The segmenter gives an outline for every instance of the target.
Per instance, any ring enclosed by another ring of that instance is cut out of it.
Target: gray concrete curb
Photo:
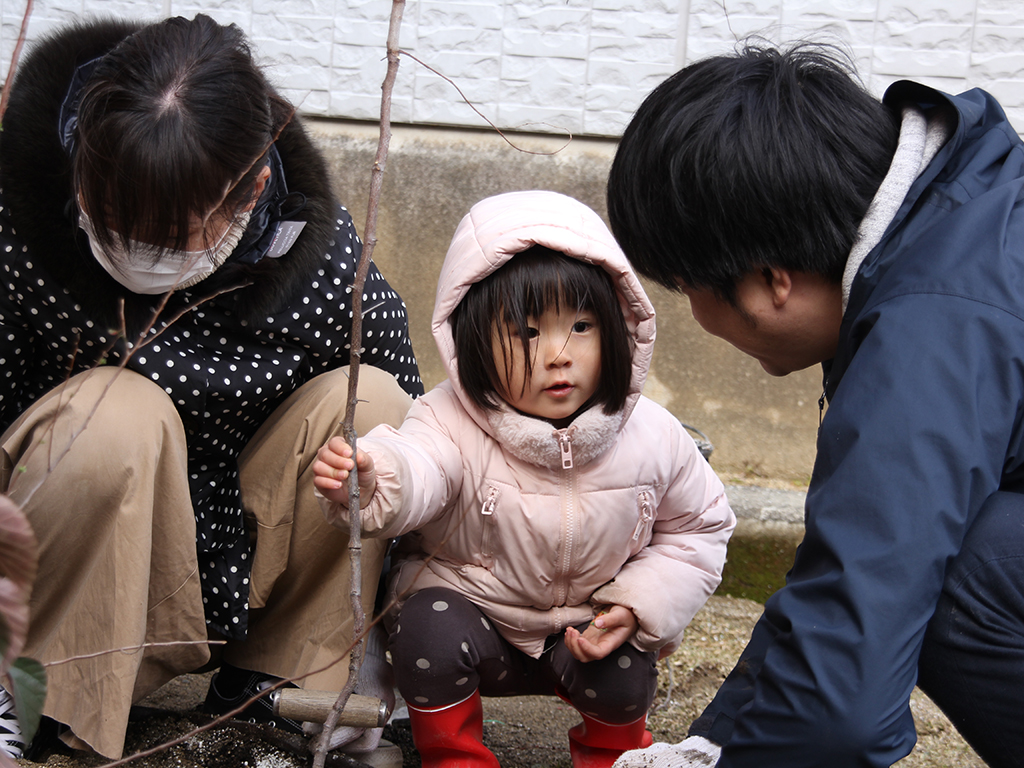
[[[783,523],[802,527],[804,519],[804,505],[807,493],[801,491],[778,489],[747,485],[727,485],[726,491],[730,504],[738,519],[766,523]]]

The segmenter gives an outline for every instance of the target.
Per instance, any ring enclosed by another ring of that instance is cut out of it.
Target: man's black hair
[[[550,309],[558,311],[589,311],[596,317],[600,336],[601,370],[598,387],[590,404],[600,404],[607,414],[622,409],[628,395],[632,372],[632,339],[626,326],[611,276],[603,269],[539,245],[535,245],[513,257],[493,273],[470,288],[451,314],[451,323],[459,377],[463,388],[473,402],[484,410],[497,410],[501,397],[501,383],[492,344],[497,334],[507,374],[512,359],[508,344],[517,342],[509,337],[507,329],[514,329],[523,348],[528,382],[533,362],[529,347],[528,318],[537,317]]]
[[[736,54],[705,59],[688,66],[662,83],[645,99],[625,131],[612,166],[608,186],[608,208],[612,231],[639,273],[671,289],[686,287],[709,289],[734,305],[736,282],[757,269],[776,267],[817,274],[838,284],[859,225],[887,171],[897,145],[899,129],[895,115],[861,85],[848,58],[836,47],[803,42],[784,50],[749,40]]]

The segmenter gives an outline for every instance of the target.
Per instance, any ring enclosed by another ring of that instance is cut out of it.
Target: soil
[[[181,743],[131,761],[130,765],[146,768],[304,768],[312,763],[304,752],[304,739],[253,726],[225,724],[201,733],[188,734],[211,719],[197,710],[206,692],[209,675],[184,675],[143,701],[128,729],[126,756],[187,736]],[[710,700],[741,651],[761,610],[760,604],[748,599],[714,596],[694,620],[679,651],[661,662],[660,690],[648,722],[656,741],[677,742],[684,738],[689,724]],[[579,720],[572,709],[554,697],[519,697],[484,700],[484,740],[505,768],[571,768],[565,732]],[[918,690],[910,701],[920,738],[914,752],[899,764],[900,768],[984,768],[984,762],[970,749],[938,709]],[[420,762],[413,748],[406,720],[395,720],[385,728],[384,737],[402,749],[404,768],[419,768]],[[52,768],[95,768],[109,763],[99,758],[58,749],[42,764]],[[327,765],[358,765],[339,757]],[[41,764],[22,760],[20,765],[33,768]]]

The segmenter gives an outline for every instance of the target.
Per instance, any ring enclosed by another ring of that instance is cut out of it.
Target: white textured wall
[[[736,37],[759,32],[778,42],[828,29],[854,50],[864,80],[878,95],[894,80],[909,76],[953,93],[979,85],[999,97],[1017,126],[1024,129],[1024,0],[408,0],[401,36],[402,47],[456,82],[485,115],[501,127],[543,132],[568,131],[578,134],[617,136],[644,95],[666,76],[691,60],[730,49]],[[376,120],[384,70],[383,52],[391,3],[385,0],[37,0],[29,29],[30,41],[68,19],[107,14],[139,18],[205,12],[224,22],[236,22],[249,34],[275,80],[310,115]],[[481,126],[485,123],[443,79],[406,57],[401,64],[392,117],[399,122]],[[6,72],[25,6],[24,0],[1,0],[0,63]]]

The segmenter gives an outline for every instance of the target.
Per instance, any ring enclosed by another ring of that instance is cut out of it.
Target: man
[[[865,91],[837,51],[803,44],[784,50],[758,45],[688,66],[657,88],[641,106],[622,139],[608,182],[611,228],[640,273],[688,296],[697,323],[757,359],[768,373],[779,376],[821,362],[825,378],[818,452],[806,503],[806,533],[785,586],[770,599],[739,662],[683,742],[625,754],[616,766],[889,766],[911,752],[916,738],[908,699],[916,683],[932,697],[990,766],[1024,766],[1024,495],[1024,205],[1024,147],[994,98],[977,90],[953,97],[905,80],[891,86],[881,103]]]

